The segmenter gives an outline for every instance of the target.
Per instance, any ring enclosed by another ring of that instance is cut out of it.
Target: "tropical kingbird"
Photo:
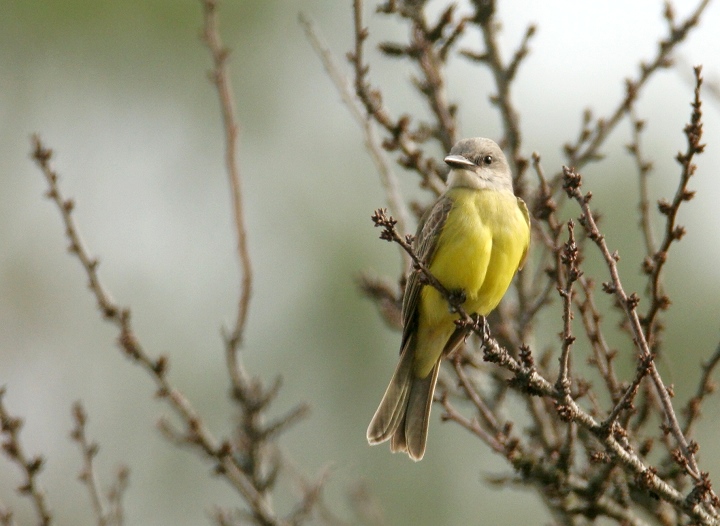
[[[526,258],[530,239],[530,218],[526,204],[514,195],[510,169],[502,150],[494,141],[484,138],[470,138],[457,142],[444,160],[451,167],[446,190],[420,220],[413,246],[420,259],[446,289],[464,300],[462,306],[467,313],[486,316],[497,306],[508,288],[517,270],[522,267]],[[405,290],[402,307],[403,330],[399,363],[381,402],[368,428],[367,439],[372,446],[391,439],[391,452],[404,451],[415,461],[421,460],[425,451],[431,406],[442,358],[456,349],[464,340],[466,329],[459,329],[454,322],[458,317],[442,294],[430,285],[425,285],[418,270],[410,274]]]

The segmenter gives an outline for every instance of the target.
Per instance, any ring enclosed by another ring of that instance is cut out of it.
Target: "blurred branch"
[[[639,227],[641,227],[645,246],[645,252],[649,259],[656,251],[656,245],[650,212],[649,183],[649,175],[652,170],[653,166],[652,162],[644,158],[641,146],[641,134],[645,126],[645,122],[637,118],[633,109],[631,109],[630,117],[631,121],[632,137],[632,142],[626,146],[627,149],[635,161],[638,174],[640,194],[638,209],[640,213]],[[649,260],[644,266],[650,265]]]
[[[689,401],[685,410],[686,416],[686,422],[683,428],[683,433],[687,436],[692,436],[693,428],[700,414],[701,405],[707,396],[715,392],[717,386],[712,380],[712,375],[720,362],[720,343],[713,354],[708,361],[702,364],[702,373],[696,393]]]
[[[107,500],[103,498],[102,493],[94,465],[94,461],[99,449],[97,444],[88,440],[85,429],[87,421],[87,415],[84,408],[80,402],[76,402],[73,406],[72,412],[75,425],[70,436],[79,446],[83,456],[83,467],[78,478],[87,487],[96,521],[98,526],[122,526],[123,522],[122,496],[127,486],[128,471],[126,467],[121,467],[118,472],[118,478],[115,486],[109,493]]]
[[[480,53],[467,50],[460,51],[462,55],[474,61],[487,64],[493,76],[497,93],[490,96],[490,101],[498,108],[503,124],[505,146],[510,152],[508,158],[514,178],[516,192],[520,197],[524,197],[524,191],[520,183],[528,162],[521,155],[521,141],[520,118],[511,96],[511,86],[522,60],[526,58],[529,52],[529,43],[536,31],[535,25],[529,25],[521,43],[508,64],[502,59],[497,36],[500,29],[500,24],[495,18],[495,3],[481,0],[474,0],[475,12],[470,19],[481,29],[484,47],[484,51]]]
[[[368,114],[364,114],[353,94],[349,80],[341,71],[328,46],[325,42],[315,24],[304,14],[300,13],[299,20],[313,49],[321,60],[325,70],[333,83],[343,102],[363,132],[365,146],[378,172],[389,208],[398,221],[399,229],[404,232],[408,232],[410,223],[409,214],[401,193],[397,179],[388,163]],[[406,253],[400,249],[403,261],[403,266],[405,271],[409,270],[410,260]]]
[[[87,415],[84,408],[80,402],[76,402],[73,406],[72,412],[75,425],[71,433],[71,437],[79,446],[83,455],[84,464],[79,476],[79,480],[87,487],[93,509],[98,526],[106,526],[108,523],[108,516],[105,504],[102,497],[98,479],[93,464],[94,459],[98,452],[98,445],[88,441],[85,431],[85,427],[87,420]]]
[[[0,526],[15,526],[16,523],[13,519],[13,514],[11,510],[0,503]]]
[[[239,381],[235,376],[245,374],[237,357],[238,349],[242,342],[252,290],[252,267],[247,244],[247,234],[243,210],[242,182],[237,157],[239,127],[234,106],[234,97],[227,69],[227,62],[230,52],[220,39],[216,0],[201,0],[204,18],[203,39],[213,59],[214,69],[209,76],[217,89],[225,131],[226,162],[231,191],[233,214],[237,238],[237,250],[242,272],[242,281],[237,316],[235,326],[227,337],[228,357],[229,365],[234,381]]]
[[[228,441],[219,441],[214,437],[190,402],[169,380],[167,374],[169,362],[165,355],[153,360],[145,351],[136,336],[131,321],[130,309],[120,307],[113,302],[97,274],[98,260],[91,256],[82,242],[72,215],[74,205],[72,200],[64,198],[58,186],[58,177],[50,163],[53,152],[44,146],[38,136],[33,136],[33,158],[45,177],[48,185],[47,197],[57,205],[66,229],[66,235],[70,243],[69,250],[80,261],[89,280],[90,289],[96,299],[100,312],[106,320],[116,326],[119,332],[118,341],[120,348],[129,359],[144,370],[156,384],[158,397],[165,400],[185,425],[182,437],[183,442],[215,464],[215,471],[220,474],[241,494],[252,510],[257,521],[265,525],[283,524],[282,520],[278,518],[267,499],[266,495],[255,486],[238,461],[237,453]]]
[[[371,118],[388,133],[389,137],[383,142],[383,148],[389,151],[400,151],[401,155],[398,161],[402,166],[418,173],[421,177],[421,185],[430,190],[437,196],[443,191],[442,180],[440,176],[440,167],[430,158],[425,158],[423,152],[418,143],[427,140],[427,130],[419,129],[414,132],[410,130],[411,118],[406,114],[396,120],[392,118],[383,103],[381,92],[371,86],[367,78],[369,67],[364,60],[364,43],[368,36],[367,28],[363,27],[362,16],[363,5],[361,0],[353,0],[355,46],[353,52],[348,53],[348,58],[354,69],[354,82],[355,92],[369,118]],[[383,5],[378,9],[383,10]],[[385,5],[391,7],[389,3]]]
[[[52,516],[45,499],[45,494],[38,481],[38,476],[43,467],[44,461],[42,456],[30,457],[25,451],[20,440],[20,434],[23,424],[23,420],[10,414],[4,404],[5,387],[0,387],[0,437],[2,441],[0,447],[7,458],[20,469],[25,479],[16,490],[22,495],[28,498],[31,502],[39,525],[48,526],[52,523]],[[5,524],[12,524],[12,513],[8,510],[0,509],[0,519]]]

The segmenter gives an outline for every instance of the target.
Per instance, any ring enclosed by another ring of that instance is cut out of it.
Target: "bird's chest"
[[[453,289],[461,288],[471,296],[482,287],[488,272],[493,272],[493,264],[512,244],[513,223],[517,222],[516,201],[514,196],[506,196],[498,192],[487,192],[467,191],[457,195],[438,241],[438,249],[430,266],[431,272],[447,287]]]

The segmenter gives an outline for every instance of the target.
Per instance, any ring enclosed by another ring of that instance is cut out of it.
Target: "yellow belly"
[[[508,192],[456,188],[447,193],[454,203],[442,231],[434,257],[430,264],[430,270],[448,290],[462,289],[467,297],[463,307],[468,312],[486,316],[496,307],[507,290],[529,245],[529,227],[514,195]],[[426,376],[440,357],[445,344],[455,328],[453,321],[458,315],[450,313],[447,301],[432,286],[425,286],[421,292],[418,332],[414,369],[416,375],[421,378]]]

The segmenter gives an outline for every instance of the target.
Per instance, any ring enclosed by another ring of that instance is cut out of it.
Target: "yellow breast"
[[[527,221],[518,205],[517,198],[510,192],[456,188],[446,193],[453,201],[453,206],[447,218],[439,239],[437,248],[429,269],[447,289],[462,289],[466,294],[465,310],[470,313],[477,313],[484,316],[490,313],[502,299],[528,248],[530,233]],[[458,316],[449,312],[447,301],[432,287],[426,285],[421,293],[415,373],[422,378],[430,371],[442,352],[442,348],[454,329],[453,319]]]

